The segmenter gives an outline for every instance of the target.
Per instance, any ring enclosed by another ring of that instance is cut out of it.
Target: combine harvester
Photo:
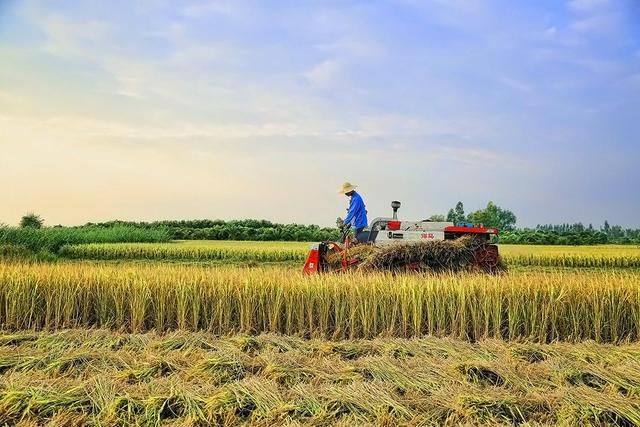
[[[398,213],[401,203],[395,200],[391,205],[393,210],[393,218],[376,218],[372,223],[369,231],[359,242],[349,235],[349,229],[342,228],[342,220],[338,219],[338,225],[343,231],[342,242],[324,242],[313,245],[303,270],[305,274],[312,274],[341,271],[366,270],[409,271],[422,272],[434,271],[481,271],[489,273],[497,273],[505,270],[498,252],[498,247],[492,243],[492,238],[498,234],[498,229],[468,224],[454,224],[450,222],[414,221],[398,220]]]

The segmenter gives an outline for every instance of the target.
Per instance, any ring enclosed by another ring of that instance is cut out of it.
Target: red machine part
[[[449,226],[444,229],[445,232],[459,233],[470,234],[491,234],[498,235],[498,230],[494,228],[474,227]]]
[[[475,265],[479,267],[485,271],[489,273],[500,271],[501,268],[500,263],[500,259],[497,245],[485,245],[477,250],[474,257]]]
[[[320,260],[319,246],[314,246],[311,250],[308,257],[303,270],[304,274],[310,275],[319,272]]]
[[[394,220],[392,221],[388,221],[387,226],[388,230],[393,231],[395,231],[400,230],[401,226],[401,221]]]

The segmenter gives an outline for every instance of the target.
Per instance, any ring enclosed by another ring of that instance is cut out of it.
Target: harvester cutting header
[[[373,220],[367,230],[366,208],[361,196],[355,192],[356,186],[346,182],[340,192],[350,197],[351,201],[348,214],[344,221],[338,218],[337,224],[342,232],[341,242],[324,242],[313,245],[304,267],[304,272],[308,274],[336,271],[347,271],[357,269],[424,272],[457,271],[482,271],[490,273],[498,272],[504,269],[496,245],[492,243],[492,237],[498,234],[497,229],[465,223],[457,224],[450,222],[436,222],[428,220],[412,221],[398,219],[398,214],[401,204],[398,200],[391,203],[393,217],[380,217]]]

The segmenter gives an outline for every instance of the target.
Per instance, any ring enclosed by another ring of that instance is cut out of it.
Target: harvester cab
[[[417,245],[428,242],[457,240],[463,237],[468,237],[474,241],[474,263],[483,270],[490,271],[500,264],[498,247],[491,243],[492,237],[498,235],[498,230],[494,228],[486,228],[482,225],[477,226],[472,224],[455,224],[451,222],[436,222],[428,220],[414,221],[407,221],[398,219],[398,211],[402,204],[398,201],[393,201],[391,205],[393,212],[392,217],[381,217],[374,219],[371,223],[369,233],[360,241],[355,241],[344,234],[341,242],[321,242],[313,245],[303,270],[307,274],[321,273],[335,270],[327,258],[340,254],[342,258],[339,270],[345,271],[359,264],[358,260],[350,257],[349,252],[354,245],[370,245],[381,248],[391,245]],[[397,269],[411,269],[420,270],[421,260],[404,260],[397,265]],[[340,229],[344,230],[339,218],[337,224]]]

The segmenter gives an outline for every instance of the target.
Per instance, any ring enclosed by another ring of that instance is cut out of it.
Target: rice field
[[[480,275],[395,275],[383,273],[338,274],[306,277],[293,268],[250,268],[157,264],[127,265],[75,263],[51,264],[0,264],[0,323],[10,330],[92,327],[134,331],[175,330],[207,331],[218,334],[247,333],[274,333],[330,339],[392,337],[449,336],[471,341],[487,338],[526,339],[540,342],[594,340],[601,342],[616,342],[640,339],[640,272],[630,270],[602,271],[516,272],[498,276]]]
[[[386,426],[495,425],[640,426],[640,269],[640,248],[627,246],[569,247],[501,246],[501,252],[512,270],[502,275],[353,273],[306,277],[300,271],[309,244],[272,242],[191,242],[65,245],[61,253],[65,258],[52,262],[19,261],[15,257],[0,261],[0,426],[92,426],[379,425]]]
[[[640,344],[615,346],[596,344],[552,344],[508,343],[497,339],[474,343],[433,337],[409,340],[384,338],[334,342],[277,335],[221,337],[205,333],[129,334],[98,330],[77,329],[53,333],[0,334],[0,424],[24,426],[126,426],[336,425],[429,426],[454,425],[606,425],[631,426],[640,424]]]
[[[164,244],[145,243],[99,244],[70,245],[62,248],[60,253],[63,257],[73,259],[106,260],[141,260],[164,261],[209,261],[242,262],[250,261],[257,262],[303,262],[306,258],[310,244],[302,242],[262,242],[240,241],[177,241]]]
[[[527,245],[500,245],[500,250],[506,262],[511,265],[528,267],[532,266],[576,268],[640,268],[640,246],[622,245],[576,246],[549,246]]]
[[[169,243],[148,243],[98,244],[71,245],[63,247],[60,253],[64,257],[72,259],[105,260],[192,261],[197,262],[245,262],[302,263],[306,258],[310,244],[298,242],[276,242],[180,241]],[[609,245],[593,246],[548,246],[526,245],[500,245],[500,252],[507,265],[518,267],[592,268],[640,268],[640,247],[636,246]]]

